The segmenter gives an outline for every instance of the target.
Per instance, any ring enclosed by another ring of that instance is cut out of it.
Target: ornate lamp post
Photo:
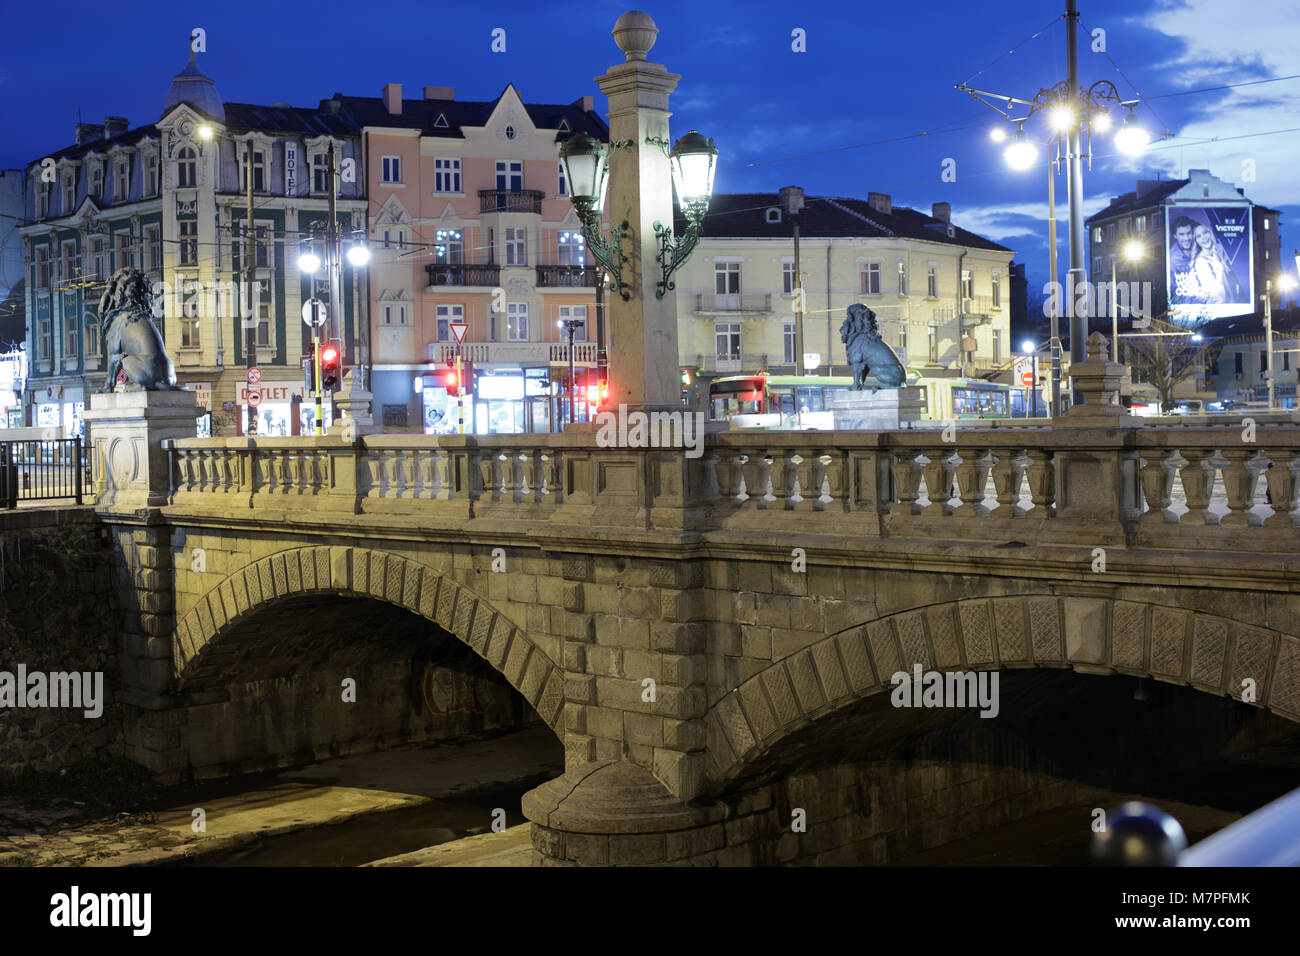
[[[588,249],[609,275],[616,295],[609,298],[609,402],[634,407],[681,407],[681,397],[675,297],[664,294],[673,289],[672,274],[690,255],[699,237],[699,226],[711,195],[717,154],[711,141],[691,130],[668,152],[668,99],[681,77],[645,59],[659,32],[651,16],[633,10],[621,16],[611,31],[626,60],[608,69],[596,82],[609,99],[610,139],[608,146],[584,134],[574,136],[560,148],[572,201],[581,221]],[[663,224],[673,222],[673,181],[689,224],[685,234],[675,238]],[[605,238],[599,222],[608,200],[610,221],[618,223]],[[655,296],[645,295],[654,281]]]

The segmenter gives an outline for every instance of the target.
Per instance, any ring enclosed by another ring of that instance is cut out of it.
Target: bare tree
[[[1167,312],[1151,319],[1149,326],[1140,332],[1128,333],[1122,337],[1122,357],[1131,368],[1133,381],[1147,383],[1155,389],[1160,399],[1162,413],[1172,412],[1175,406],[1174,391],[1178,385],[1206,364],[1215,360],[1222,348],[1222,342],[1205,342],[1195,338],[1210,319],[1201,319],[1190,324],[1176,324],[1169,321]]]

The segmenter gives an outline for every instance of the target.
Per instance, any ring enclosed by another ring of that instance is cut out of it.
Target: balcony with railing
[[[502,212],[540,214],[542,201],[545,197],[545,193],[539,190],[484,189],[479,191],[480,203],[480,213]]]
[[[500,364],[505,365],[568,365],[568,343],[524,342],[474,342],[466,341],[461,347],[463,358],[478,365]],[[429,361],[447,364],[455,363],[456,345],[450,342],[433,342],[428,345]],[[575,342],[573,348],[575,366],[595,366],[597,359],[597,345],[593,342]]]
[[[596,271],[594,266],[568,265],[540,265],[536,266],[537,288],[596,288]]]
[[[699,313],[737,313],[770,314],[772,310],[772,293],[745,293],[723,294],[711,292],[696,293],[694,312]]]
[[[500,266],[496,264],[436,263],[425,266],[428,277],[428,290],[432,291],[437,287],[444,286],[496,288],[499,284]]]

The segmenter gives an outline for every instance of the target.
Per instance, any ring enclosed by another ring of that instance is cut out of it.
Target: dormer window
[[[566,118],[562,118],[558,127],[558,131],[565,132],[571,132],[571,128]]]
[[[96,162],[91,166],[90,179],[90,195],[97,199],[102,199],[103,193],[104,171],[102,162]]]
[[[62,213],[66,215],[72,212],[75,201],[75,173],[71,171],[64,173],[62,185]]]
[[[125,158],[120,158],[115,165],[116,173],[116,183],[114,193],[114,202],[123,202],[127,200],[129,189],[129,160]]]
[[[266,192],[266,154],[262,150],[252,149],[253,187],[254,192]],[[246,191],[248,187],[247,182],[248,146],[246,146],[245,151],[241,159],[241,188]]]
[[[513,140],[515,137],[515,128],[511,125],[507,125],[504,132],[506,140]]]
[[[440,113],[436,119],[433,125],[436,128],[448,128],[449,124],[444,113]]]
[[[781,223],[781,213],[779,209],[780,208],[773,207],[766,209],[766,223]]]

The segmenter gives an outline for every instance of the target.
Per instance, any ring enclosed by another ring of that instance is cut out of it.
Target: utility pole
[[[340,274],[340,239],[337,220],[337,191],[336,158],[332,140],[328,148],[328,192],[329,196],[327,234],[327,256],[330,285],[330,302],[329,317],[332,323],[333,339],[338,342],[342,354],[344,342],[341,329]],[[343,374],[342,367],[344,363],[340,358],[340,380]]]
[[[1266,279],[1264,323],[1265,327],[1268,412],[1274,410],[1275,388],[1274,378],[1273,345],[1274,347],[1271,318],[1271,293],[1272,279]]]
[[[246,213],[244,250],[245,266],[245,285],[252,322],[250,326],[246,317],[246,361],[248,371],[257,366],[257,335],[260,328],[260,294],[254,302],[255,271],[253,208],[253,182],[252,143],[250,139],[246,144]],[[248,406],[248,422],[246,433],[249,438],[257,436],[257,407],[250,402]],[[245,390],[251,387],[246,374]]]

